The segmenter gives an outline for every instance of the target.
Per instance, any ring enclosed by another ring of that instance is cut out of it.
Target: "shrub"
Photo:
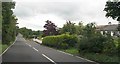
[[[43,38],[42,43],[43,41],[43,45],[47,45],[48,46],[57,48],[62,49],[67,49],[67,48],[75,46],[75,45],[77,42],[77,37],[75,35],[63,34],[62,35],[52,36],[48,36]]]
[[[120,51],[120,38],[118,38],[118,45],[117,49],[118,53],[119,53]],[[118,54],[118,55],[120,59],[120,54],[119,54]]]
[[[104,47],[105,37],[101,35],[96,35],[92,37],[83,37],[80,39],[78,49],[80,53],[80,51],[87,52],[93,52],[97,53],[102,52]]]
[[[118,43],[118,38],[115,38],[111,36],[106,36],[106,42],[104,44],[104,48],[103,52],[109,55],[118,55],[118,45],[119,41]]]

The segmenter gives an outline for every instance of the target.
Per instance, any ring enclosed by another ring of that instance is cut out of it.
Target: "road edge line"
[[[97,63],[97,62],[89,60],[85,58],[83,58],[79,56],[74,55],[69,53],[67,53],[63,51],[57,50],[58,51],[65,54],[72,56],[74,56],[81,59],[91,62]],[[98,62],[98,64],[99,64],[99,63]]]
[[[65,52],[60,50],[49,47],[45,46],[46,47],[50,49],[52,49],[57,50],[57,51],[68,55],[77,57],[78,59],[78,57],[87,61],[92,62],[99,64],[99,63],[96,62],[85,58],[83,58],[79,56],[68,53]],[[43,46],[44,46],[44,45],[43,44]]]
[[[0,53],[0,57],[5,53],[6,53],[9,48],[16,42],[17,38],[17,36],[15,40],[6,50],[5,48],[5,50],[1,55]]]
[[[42,54],[43,56],[53,63],[56,64],[55,61],[54,61],[50,58],[44,54]]]
[[[72,56],[75,56],[73,55],[72,54],[61,51],[57,50],[58,51],[65,54]]]

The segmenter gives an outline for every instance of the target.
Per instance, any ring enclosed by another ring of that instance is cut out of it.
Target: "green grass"
[[[116,45],[117,48],[119,45],[119,38],[115,38],[114,40],[114,44]]]
[[[0,42],[0,55],[3,51],[4,53],[4,50],[6,50],[8,46],[9,45],[2,45]]]
[[[2,45],[2,52],[3,52],[10,46],[7,45]]]
[[[118,62],[119,59],[118,56],[109,56],[104,54],[100,54],[96,53],[98,54],[94,53],[81,53],[80,56],[94,61],[99,62]]]
[[[71,49],[63,50],[61,50],[67,53],[69,53],[75,55],[79,55],[79,56],[93,61],[100,62],[118,62],[119,61],[119,57],[117,56],[110,56],[105,54],[91,53],[81,53],[83,52],[79,53],[77,49],[73,48],[69,48]]]
[[[3,46],[1,42],[0,44],[0,53],[1,55],[3,51],[4,52],[12,43],[11,41],[10,45],[6,45],[4,44]]]
[[[78,50],[74,48],[69,48],[71,49],[63,50],[62,51],[72,54],[77,55],[75,54],[79,54]]]
[[[0,41],[0,55],[2,52],[2,45]]]

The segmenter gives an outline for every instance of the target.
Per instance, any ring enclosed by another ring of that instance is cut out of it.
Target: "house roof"
[[[101,25],[96,27],[97,29],[97,30],[110,31],[116,31],[118,26],[118,24],[112,24],[110,25]]]

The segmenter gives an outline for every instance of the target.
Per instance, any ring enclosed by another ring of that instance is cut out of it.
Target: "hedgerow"
[[[70,47],[74,47],[77,42],[77,37],[75,35],[63,34],[62,35],[52,36],[47,36],[43,38],[42,43],[44,45],[56,48],[62,49],[66,49]]]

